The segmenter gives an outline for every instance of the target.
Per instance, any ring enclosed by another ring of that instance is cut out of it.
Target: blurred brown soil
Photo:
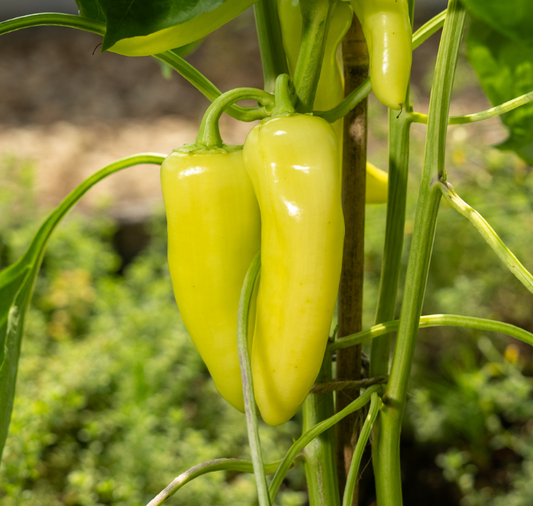
[[[99,36],[65,28],[40,27],[0,36],[0,158],[13,155],[36,162],[38,201],[45,207],[56,205],[79,182],[105,165],[125,156],[146,151],[166,154],[185,143],[194,141],[201,117],[209,103],[194,87],[175,73],[170,80],[164,78],[156,61],[149,57],[129,58],[111,53],[100,54],[97,47],[101,40]],[[261,68],[252,12],[248,12],[209,36],[188,59],[222,91],[239,86],[262,87]],[[154,204],[161,203],[158,171],[156,167],[139,166],[116,174],[99,184],[81,202],[79,208],[88,211],[104,199],[112,201],[111,213],[120,219],[137,220],[147,217]],[[434,64],[438,40],[431,39],[415,51],[413,67],[413,98],[416,111],[428,112],[428,71]],[[464,72],[472,83],[460,87],[452,105],[452,114],[465,114],[486,108],[488,104],[475,83],[472,72],[464,65],[458,69],[458,79],[462,80]],[[369,145],[370,160],[386,167],[386,139],[383,107],[371,98]],[[497,119],[478,126],[469,126],[469,136],[477,136],[482,144],[495,144],[506,137]],[[225,117],[220,126],[226,143],[242,143],[250,126]],[[422,150],[425,126],[415,125],[413,129],[414,150]]]
[[[99,36],[65,28],[41,27],[5,35],[0,38],[0,162],[6,155],[34,161],[39,202],[45,207],[53,206],[86,177],[119,158],[141,152],[154,152],[165,154],[186,143],[194,141],[202,114],[210,103],[191,85],[176,73],[168,80],[164,78],[157,61],[149,57],[129,58],[111,53],[99,53],[97,46],[102,40]],[[252,12],[248,12],[205,39],[188,60],[223,91],[239,86],[263,86]],[[121,172],[100,183],[83,198],[78,207],[87,211],[103,200],[112,200],[112,213],[118,218],[132,220],[145,218],[154,204],[161,201],[158,169],[154,166],[139,166]],[[250,126],[225,117],[220,125],[226,143],[242,143]]]

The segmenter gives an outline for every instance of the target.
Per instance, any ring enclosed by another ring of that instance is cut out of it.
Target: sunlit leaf
[[[475,17],[483,21],[497,31],[516,41],[521,42],[533,43],[533,32],[532,28],[533,12],[533,2],[529,0],[464,0],[465,4]]]
[[[205,36],[241,13],[253,4],[257,0],[98,0],[107,20],[107,29],[103,44],[102,50],[108,50],[131,56],[140,56],[158,53],[186,45]]]
[[[482,87],[493,105],[498,105],[533,90],[533,44],[528,44],[514,40],[496,31],[482,21],[474,19],[471,24],[468,36],[468,52],[469,58],[480,80]],[[498,147],[502,149],[514,151],[529,164],[533,164],[533,104],[529,103],[501,116],[502,121],[509,129],[510,135],[508,139]]]

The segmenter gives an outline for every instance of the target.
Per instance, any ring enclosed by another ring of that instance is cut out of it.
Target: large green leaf
[[[203,37],[238,15],[253,4],[257,0],[98,0],[107,20],[107,29],[103,44],[102,50],[110,49],[118,53],[134,56],[154,54],[185,45]],[[145,37],[145,39],[124,42],[115,47],[116,42],[134,37]]]
[[[2,454],[7,436],[13,404],[17,372],[24,325],[24,318],[30,302],[36,277],[40,267],[47,244],[54,230],[68,212],[87,191],[98,182],[108,176],[122,169],[139,164],[161,164],[165,157],[157,154],[140,154],[120,160],[104,168],[87,179],[68,195],[63,201],[48,217],[38,231],[25,254],[15,263],[0,272],[0,459]]]
[[[524,42],[518,42],[496,31],[490,26],[478,19],[473,19],[469,30],[467,42],[469,59],[474,68],[489,99],[493,105],[497,105],[529,92],[533,91],[533,46]],[[533,164],[533,102],[505,114],[501,118],[504,124],[509,128],[510,134],[509,138],[498,147],[502,149],[514,151],[529,164]]]
[[[76,0],[79,11],[80,16],[84,17],[101,22],[105,22],[106,19],[104,13],[97,0]]]
[[[516,41],[526,41],[533,44],[533,32],[532,28],[533,16],[533,0],[463,0],[465,4],[475,16],[483,21],[497,31]]]

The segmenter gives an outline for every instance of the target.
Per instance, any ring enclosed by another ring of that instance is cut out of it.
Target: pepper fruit
[[[234,146],[207,148],[197,145],[190,145],[175,151],[166,158],[161,167],[161,182],[167,218],[168,236],[168,260],[175,297],[185,325],[209,371],[220,394],[238,410],[244,411],[242,387],[236,340],[237,314],[241,289],[249,265],[260,247],[260,218],[258,205],[251,183],[243,166],[242,147]]]
[[[327,36],[321,72],[314,103],[314,110],[328,110],[338,105],[344,99],[344,80],[342,64],[339,60],[338,48],[343,38],[351,25],[353,13],[349,3],[337,2],[334,7],[331,16],[331,20]],[[289,72],[293,75],[295,70],[301,42],[302,19],[299,0],[277,0],[279,17],[281,26],[283,46],[287,57]],[[337,121],[332,126],[342,140],[342,119]]]
[[[240,14],[252,5],[257,0],[222,0],[219,6],[208,12],[203,13],[174,26],[167,27],[147,35],[142,35],[121,39],[108,49],[109,51],[128,56],[148,56],[187,45],[204,37]]]
[[[366,167],[366,181],[365,204],[379,204],[387,202],[388,188],[388,173],[380,169],[368,161]]]
[[[321,72],[314,104],[314,110],[328,110],[338,105],[344,99],[344,79],[343,70],[339,56],[339,45],[350,27],[353,17],[353,12],[349,3],[343,2],[337,2],[333,11],[328,33]],[[283,46],[286,54],[289,69],[292,75],[296,66],[301,40],[302,19],[299,0],[277,0],[278,10],[282,34]],[[367,163],[366,186],[366,194],[365,203],[370,204],[385,203],[387,199],[388,177],[387,173],[379,169],[370,163]],[[342,161],[343,125],[343,119],[339,119],[331,125],[337,134],[339,146],[339,157]]]
[[[271,425],[279,425],[292,417],[304,400],[312,386],[321,367],[336,302],[341,269],[344,233],[337,140],[334,130],[324,119],[308,115],[293,114],[279,116],[264,120],[249,132],[243,150],[245,167],[251,179],[261,212],[261,275],[257,297],[256,315],[251,358],[251,365],[256,403],[265,422]]]
[[[412,59],[412,31],[407,0],[350,0],[352,7],[362,26],[369,52],[370,62],[370,79],[375,96],[385,105],[391,109],[400,110],[405,100],[409,81]]]

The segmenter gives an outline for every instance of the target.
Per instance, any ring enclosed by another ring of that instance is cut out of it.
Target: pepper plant
[[[65,26],[103,35],[101,50],[132,56],[151,55],[183,76],[211,101],[195,141],[167,155],[148,153],[133,155],[101,169],[71,192],[42,224],[23,257],[0,273],[0,454],[8,434],[25,318],[46,246],[63,217],[93,185],[116,172],[138,164],[161,165],[162,188],[167,213],[169,265],[176,299],[185,324],[221,395],[246,417],[252,462],[226,458],[204,463],[184,472],[148,504],[160,505],[196,476],[221,470],[254,473],[260,506],[272,505],[288,469],[303,461],[311,506],[357,505],[357,484],[362,456],[370,438],[378,506],[402,505],[400,437],[418,329],[433,326],[467,327],[502,333],[533,346],[533,334],[508,323],[455,314],[421,315],[441,198],[470,221],[494,252],[531,293],[533,278],[483,217],[459,197],[446,170],[447,125],[470,123],[501,115],[510,138],[500,146],[533,164],[533,36],[529,29],[533,6],[528,0],[450,0],[448,8],[412,34],[415,0],[162,0],[157,2],[114,0],[77,0],[79,16],[51,13],[29,15],[0,22],[0,34],[41,25]],[[264,73],[264,89],[239,88],[223,93],[181,56],[202,38],[253,5]],[[364,202],[388,202],[385,243],[374,327],[361,329]],[[424,162],[406,278],[399,287],[409,164],[409,128],[415,122],[427,124]],[[494,108],[464,116],[449,116],[455,72],[467,18],[470,22],[467,44],[470,59]],[[442,29],[427,115],[413,110],[408,93],[412,51]],[[388,175],[366,162],[366,97],[372,92],[389,109],[389,164]],[[303,432],[278,463],[263,461],[257,421],[259,415],[272,426],[284,423],[302,408]],[[244,122],[261,121],[251,130],[244,147],[226,145],[220,135],[217,121],[225,113]],[[369,366],[362,367],[361,344],[369,343]],[[339,325],[328,337],[336,303]],[[398,289],[404,292],[399,316],[395,312]],[[242,100],[253,100],[257,106],[239,106]],[[392,354],[391,336],[397,335]]]

